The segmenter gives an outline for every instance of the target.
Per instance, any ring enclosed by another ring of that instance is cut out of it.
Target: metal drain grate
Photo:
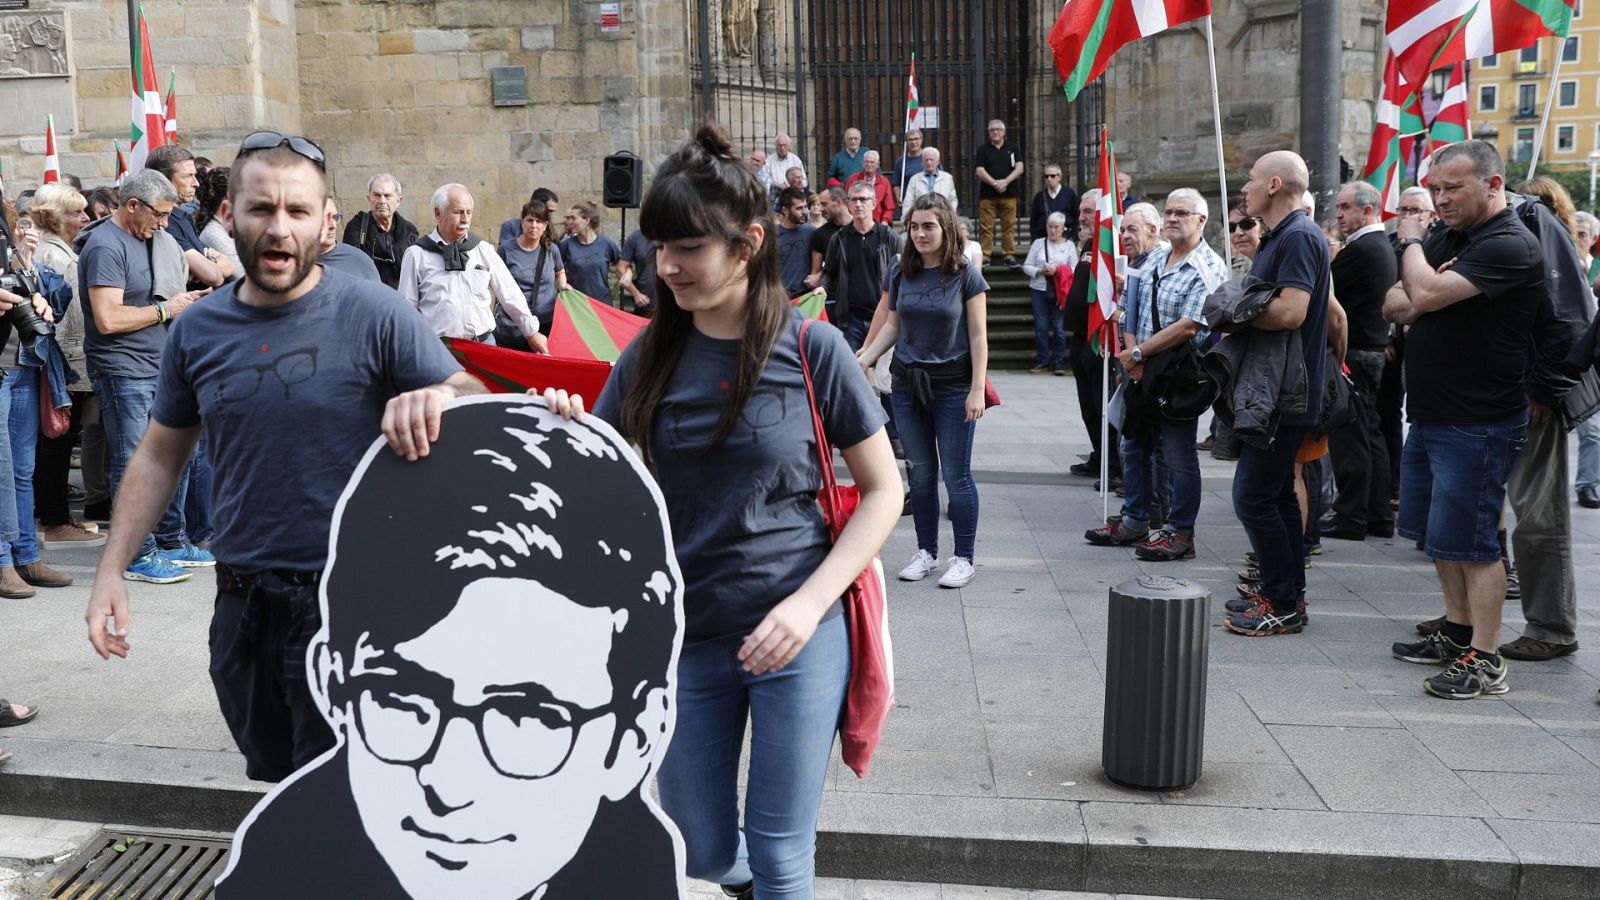
[[[226,868],[231,842],[224,837],[210,839],[180,832],[103,830],[88,841],[80,851],[51,874],[36,897],[67,900],[203,900],[212,896],[213,884]]]

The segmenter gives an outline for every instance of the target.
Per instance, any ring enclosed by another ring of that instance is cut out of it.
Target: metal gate
[[[977,197],[973,155],[987,138],[986,123],[995,117],[1007,123],[1008,138],[1021,144],[1028,160],[1027,194],[1039,186],[1039,164],[1057,161],[1080,191],[1096,178],[1099,126],[1104,120],[1104,88],[1092,84],[1075,104],[1065,104],[1045,43],[1054,19],[1053,5],[1021,0],[687,0],[692,23],[690,64],[697,118],[714,117],[744,151],[772,147],[776,134],[787,133],[807,166],[812,185],[818,186],[848,127],[861,129],[864,147],[879,150],[887,172],[903,153],[906,90],[913,52],[923,118],[924,144],[941,150],[943,167],[954,175],[962,199]],[[1040,92],[1052,96],[1050,102],[1038,102]]]

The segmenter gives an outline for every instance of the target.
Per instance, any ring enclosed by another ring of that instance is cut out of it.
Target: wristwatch
[[[1133,362],[1137,364],[1143,362],[1144,356],[1140,347],[1136,346],[1131,350],[1131,358]]]
[[[1411,238],[1404,238],[1400,240],[1398,244],[1400,252],[1403,253],[1410,245],[1422,245],[1424,241],[1420,238],[1413,237]]]

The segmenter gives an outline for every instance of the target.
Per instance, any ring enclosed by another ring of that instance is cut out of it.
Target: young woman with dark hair
[[[966,258],[955,213],[943,196],[927,194],[913,202],[907,229],[911,241],[887,274],[888,313],[875,338],[857,354],[868,372],[882,354],[894,348],[892,398],[895,420],[910,469],[910,496],[919,550],[909,565],[898,574],[902,580],[918,581],[937,571],[939,517],[937,480],[942,473],[949,497],[954,536],[954,554],[939,586],[961,588],[975,577],[973,560],[979,501],[971,470],[971,452],[976,422],[985,412],[984,392],[988,355],[986,332],[986,280]]]
[[[548,337],[553,322],[556,293],[568,287],[563,255],[550,234],[551,208],[545,201],[531,199],[521,210],[520,231],[513,240],[499,244],[497,250],[524,294],[530,308],[540,322],[540,332]]]
[[[837,543],[829,542],[816,498],[822,479],[799,346],[804,321],[780,284],[775,226],[763,187],[720,130],[709,124],[660,167],[643,202],[640,228],[657,249],[657,315],[621,355],[594,410],[637,447],[663,489],[685,585],[685,640],[679,663],[677,730],[657,778],[661,803],[685,836],[688,875],[722,884],[728,896],[802,900],[813,898],[816,817],[850,673],[850,643],[838,598],[877,552],[900,514],[901,494],[882,409],[839,331],[816,321],[806,329],[804,350],[828,442],[840,450],[863,499]],[[752,725],[751,757],[741,832],[738,799],[739,762],[747,715]],[[550,391],[546,400],[565,414],[581,415],[582,400]]]
[[[601,215],[598,207],[592,201],[583,201],[571,206],[565,217],[567,235],[558,243],[567,268],[567,280],[573,288],[593,298],[615,305],[610,279],[611,269],[623,256],[620,246],[608,236],[600,233]]]

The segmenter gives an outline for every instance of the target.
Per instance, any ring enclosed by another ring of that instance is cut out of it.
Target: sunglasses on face
[[[1242,229],[1247,231],[1255,229],[1259,223],[1260,219],[1250,216],[1246,216],[1229,224],[1229,232],[1232,233]]]
[[[303,137],[285,135],[276,131],[263,130],[251,133],[245,137],[240,146],[237,156],[242,157],[251,153],[272,149],[287,144],[293,152],[311,161],[321,169],[325,169],[326,161],[324,152],[317,144]]]

